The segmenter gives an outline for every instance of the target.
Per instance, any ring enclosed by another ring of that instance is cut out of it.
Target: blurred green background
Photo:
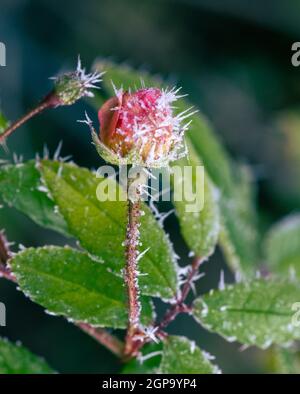
[[[0,67],[0,107],[12,121],[35,104],[51,87],[50,77],[60,71],[75,68],[78,53],[85,65],[91,66],[96,57],[108,58],[160,74],[176,84],[180,84],[211,121],[230,153],[239,161],[249,164],[255,176],[261,228],[266,229],[273,221],[300,208],[300,69],[291,65],[292,43],[300,40],[300,0],[277,1],[205,0],[87,0],[83,2],[48,0],[0,0],[0,41],[5,43],[7,48],[7,67]],[[121,366],[115,357],[62,318],[48,316],[41,308],[31,303],[11,284],[0,280],[0,300],[7,305],[7,328],[0,328],[0,335],[19,340],[34,352],[45,357],[51,366],[60,372],[118,372]],[[85,101],[70,107],[47,112],[20,129],[8,142],[9,154],[1,150],[0,159],[11,159],[14,152],[28,159],[41,152],[45,143],[53,153],[59,142],[63,140],[62,155],[72,154],[75,163],[89,167],[97,167],[99,161],[86,128],[75,121],[84,117],[85,108],[95,119],[95,113]],[[255,348],[241,352],[238,344],[229,344],[215,335],[207,333],[189,318],[179,318],[169,329],[175,333],[184,333],[217,357],[217,363],[225,373],[238,372],[266,372],[265,356]],[[29,246],[49,244],[64,244],[65,240],[50,231],[43,230],[12,209],[4,208],[0,210],[0,228],[5,228],[9,239],[15,242],[16,251],[19,243]],[[220,270],[225,269],[226,280],[233,280],[226,268],[221,254],[218,250],[205,268],[207,276],[199,282],[199,293],[218,284]],[[170,218],[166,224],[171,233],[177,253],[183,256],[183,263],[187,262],[187,251],[179,235],[175,218]]]

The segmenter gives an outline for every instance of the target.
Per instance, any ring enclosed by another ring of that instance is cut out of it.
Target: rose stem
[[[141,185],[137,186],[136,190],[134,190],[135,195],[133,200],[130,195],[130,188],[131,182],[128,182],[128,220],[126,234],[126,240],[125,244],[126,248],[125,253],[126,257],[125,276],[125,280],[127,288],[128,300],[128,327],[125,344],[124,354],[125,358],[135,356],[137,351],[140,346],[142,340],[136,338],[136,335],[140,333],[140,318],[141,308],[139,300],[138,271],[138,261],[139,231],[141,212],[141,200],[140,196],[141,192]]]
[[[202,258],[196,256],[193,261],[191,265],[191,270],[187,278],[187,280],[175,305],[167,311],[164,317],[157,327],[160,330],[164,328],[170,324],[176,317],[180,313],[185,312],[189,312],[190,308],[184,304],[184,302],[188,295],[190,290],[193,279],[197,273],[201,264],[203,260]]]
[[[38,105],[23,116],[7,128],[0,136],[0,144],[4,144],[3,143],[8,136],[9,136],[16,130],[30,119],[46,110],[46,109],[55,107],[60,104],[59,103],[58,99],[54,92],[52,92],[46,96]]]

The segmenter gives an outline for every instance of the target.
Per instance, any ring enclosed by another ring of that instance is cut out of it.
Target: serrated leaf
[[[258,239],[256,225],[256,214],[253,203],[253,196],[252,185],[244,172],[236,171],[237,166],[230,158],[212,127],[202,114],[198,112],[191,117],[192,122],[186,136],[187,140],[191,142],[200,160],[204,165],[209,177],[220,191],[221,217],[222,233],[221,244],[230,267],[246,276],[255,274],[257,257]],[[111,81],[118,87],[122,86],[126,89],[141,86],[142,79],[146,86],[161,86],[166,85],[158,78],[154,77],[143,71],[136,71],[127,66],[115,64],[111,62],[101,61],[96,63],[95,68],[99,70],[105,69],[106,73],[103,77],[103,89],[100,94],[114,95],[114,91]],[[176,102],[176,106],[178,113],[191,107],[191,103],[185,99],[181,99]]]
[[[151,344],[147,345],[142,349],[140,358],[130,361],[124,368],[122,372],[128,374],[133,373],[138,374],[142,373],[151,374],[161,373],[166,374],[215,374],[220,372],[219,369],[210,362],[211,356],[207,353],[201,350],[193,341],[181,336],[168,336],[164,341],[158,344]]]
[[[194,151],[193,147],[189,146],[189,157],[175,162],[173,166],[180,166],[183,175],[185,166],[192,166],[193,176],[193,180],[191,186],[191,195],[187,194],[188,188],[185,184],[183,192],[182,187],[182,179],[178,175],[173,178],[177,181],[173,183],[174,196],[176,196],[176,189],[181,190],[183,198],[177,202],[174,198],[174,205],[180,221],[181,230],[186,242],[190,248],[197,256],[206,257],[210,256],[213,252],[217,243],[220,229],[220,218],[218,202],[217,191],[210,180],[208,175]],[[199,173],[196,176],[196,169],[199,169]]]
[[[271,228],[267,234],[264,244],[264,250],[266,259],[273,272],[286,275],[295,274],[300,278],[300,214],[294,214],[285,218]]]
[[[41,226],[52,229],[61,233],[67,236],[67,227],[61,215],[55,211],[55,207],[53,202],[43,190],[43,186],[41,183],[39,171],[36,169],[36,165],[34,161],[30,161],[26,163],[15,165],[6,165],[0,167],[0,194],[3,200],[10,206],[12,206],[29,216],[34,221]]]
[[[230,341],[238,341],[247,345],[255,345],[262,348],[267,348],[272,344],[285,345],[296,339],[300,339],[300,328],[293,324],[293,317],[295,313],[293,306],[296,302],[300,300],[300,289],[296,284],[286,281],[278,282],[280,281],[257,279],[250,282],[231,285],[222,290],[213,291],[197,299],[194,303],[194,316],[204,327],[223,336]]]
[[[204,352],[193,342],[184,337],[176,336],[169,336],[164,343],[161,363],[159,369],[159,373],[170,374],[214,374],[219,372],[218,368],[211,364],[209,353]]]
[[[126,328],[128,318],[127,303],[125,290],[122,279],[111,273],[105,265],[93,260],[86,254],[67,247],[63,248],[50,246],[36,249],[30,248],[14,256],[9,263],[20,287],[25,294],[52,313],[65,316],[72,320],[85,322],[93,325],[117,328]],[[143,323],[148,323],[152,321],[152,308],[148,301],[143,300]]]
[[[119,274],[125,263],[125,254],[123,245],[125,238],[127,219],[127,201],[99,201],[96,194],[97,187],[104,181],[88,170],[71,164],[43,161],[40,169],[45,182],[60,212],[67,222],[69,232],[74,235],[88,252],[104,261],[107,266]],[[149,249],[139,263],[142,274],[139,279],[143,295],[156,296],[168,299],[174,297],[177,289],[177,275],[172,250],[166,235],[158,225],[148,207],[144,205],[143,209],[145,214],[141,219],[141,225],[140,229],[142,246],[141,251]],[[118,189],[115,180],[105,180]]]
[[[47,364],[44,360],[33,354],[26,349],[22,345],[17,345],[10,343],[7,339],[0,338],[0,374],[50,374],[54,372]]]

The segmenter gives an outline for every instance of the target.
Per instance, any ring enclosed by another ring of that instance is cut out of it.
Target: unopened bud
[[[63,74],[59,76],[53,78],[55,82],[54,90],[53,94],[57,100],[57,106],[62,105],[71,105],[80,99],[85,96],[93,97],[93,94],[90,89],[98,88],[95,84],[101,81],[101,74],[97,73],[86,74],[85,69],[81,67],[81,62],[79,57],[76,71],[71,72]]]
[[[184,133],[188,126],[187,124],[183,125],[181,121],[192,114],[186,112],[175,116],[172,103],[178,99],[177,92],[179,91],[174,89],[168,91],[156,88],[142,88],[132,93],[130,92],[116,91],[116,96],[106,101],[99,111],[100,131],[98,143],[98,149],[101,155],[101,146],[105,148],[105,159],[116,164],[117,161],[129,164],[135,164],[150,167],[158,167],[167,166],[169,162],[178,159],[181,154],[185,154],[184,143]],[[106,155],[111,152],[111,159]]]

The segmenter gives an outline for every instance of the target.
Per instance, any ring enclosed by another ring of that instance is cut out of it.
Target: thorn
[[[223,291],[225,288],[224,271],[222,270],[221,270],[219,283],[218,285],[218,289],[221,291]]]

